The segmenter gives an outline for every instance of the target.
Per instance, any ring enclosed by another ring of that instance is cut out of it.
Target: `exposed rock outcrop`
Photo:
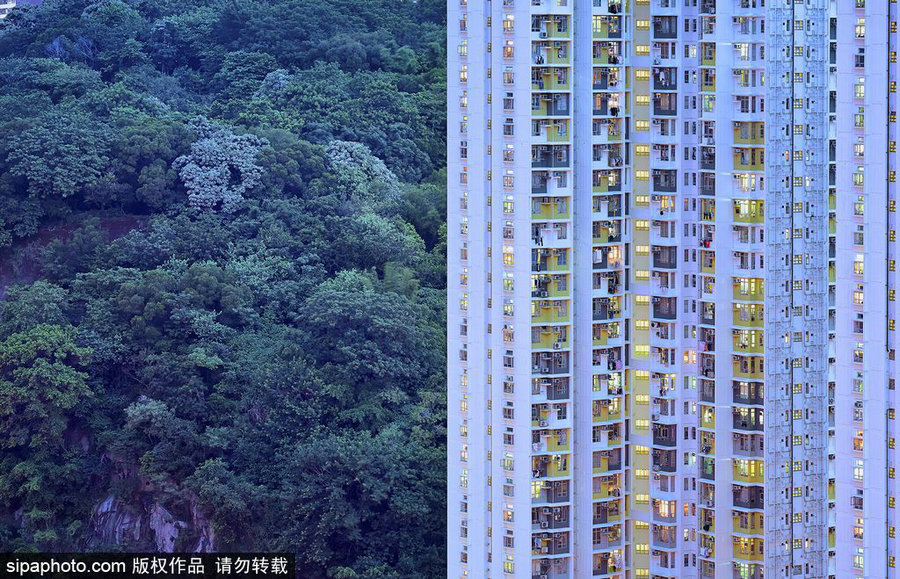
[[[191,504],[189,521],[180,520],[161,504],[145,496],[144,504],[137,505],[121,500],[111,494],[95,506],[91,517],[88,547],[95,548],[118,546],[130,550],[152,551],[165,553],[177,551],[210,552],[215,549],[214,531],[209,520],[205,518],[195,505]]]

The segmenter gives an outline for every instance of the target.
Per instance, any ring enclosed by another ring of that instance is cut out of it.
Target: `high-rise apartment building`
[[[891,0],[448,0],[448,576],[481,578],[686,577],[759,579],[781,577],[896,578],[898,484],[895,477],[896,398],[896,334],[897,4]]]

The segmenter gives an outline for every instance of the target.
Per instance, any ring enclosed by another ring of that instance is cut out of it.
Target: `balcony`
[[[594,525],[604,524],[621,521],[621,509],[619,501],[614,501],[610,502],[593,503],[593,516],[592,520]]]
[[[554,120],[543,119],[532,121],[532,131],[533,143],[544,143],[548,144],[569,142],[570,138],[569,124],[569,120]]]
[[[592,342],[593,346],[623,345],[621,338],[622,336],[619,323],[609,323],[607,324],[595,324],[592,329]]]
[[[569,554],[570,550],[569,533],[552,533],[546,532],[533,535],[532,540],[532,556]]]
[[[713,534],[715,533],[715,517],[712,510],[704,508],[701,508],[698,522],[701,532]]]
[[[568,228],[566,223],[536,223],[532,225],[532,240],[533,244],[539,247],[545,247],[561,249],[569,243]]]
[[[567,199],[562,197],[541,197],[532,200],[532,211],[531,216],[532,220],[564,219],[568,219],[570,215],[569,210],[569,205]]]
[[[702,402],[707,402],[714,403],[715,401],[715,382],[710,380],[706,380],[700,379],[699,397]]]
[[[747,565],[746,570],[737,569],[733,569],[732,579],[764,579],[764,566],[757,564]]]
[[[700,427],[707,429],[714,429],[715,425],[716,415],[714,407],[701,405],[700,408]]]
[[[650,571],[653,576],[664,576],[673,574],[677,572],[678,561],[675,553],[669,553],[665,551],[659,551],[655,550],[651,552],[650,567]]]
[[[763,280],[755,278],[734,278],[733,285],[733,299],[740,301],[763,301],[765,297],[763,286]]]
[[[545,326],[532,329],[532,340],[531,344],[533,350],[551,349],[555,350],[568,349],[570,346],[567,326]]]
[[[655,95],[653,102],[653,116],[678,116],[677,103],[676,99],[662,99]]]
[[[737,430],[762,432],[764,429],[762,410],[741,408],[740,410],[736,409],[733,410],[733,420],[732,422],[733,428]]]
[[[653,450],[651,454],[652,462],[652,468],[653,472],[661,472],[672,473],[676,472],[678,464],[677,456],[674,450],[669,451],[665,450]]]
[[[614,271],[610,272],[594,273],[592,276],[592,287],[595,297],[608,296],[618,294],[621,290],[621,285],[619,272]]]
[[[569,43],[565,42],[550,43],[545,41],[532,43],[532,64],[537,66],[550,65],[567,65],[571,64],[569,53]]]
[[[543,352],[532,354],[532,373],[541,375],[546,374],[564,374],[569,372],[569,356],[568,352]]]
[[[764,325],[764,309],[763,305],[749,304],[737,304],[733,306],[733,325],[738,326],[760,328]]]
[[[544,274],[533,276],[531,297],[536,298],[546,298],[569,297],[569,289],[568,276],[559,274],[554,275]]]
[[[569,77],[569,69],[561,67],[551,68],[553,67],[533,67],[531,77],[532,90],[538,91],[549,90],[570,90]]]
[[[605,270],[620,270],[622,267],[622,260],[619,246],[607,246],[605,247],[595,247],[592,252],[592,268],[594,271]]]
[[[618,424],[612,425],[594,426],[592,433],[592,450],[613,450],[622,444],[622,439],[621,430]]]
[[[755,201],[735,200],[733,210],[733,221],[741,223],[764,223],[764,206],[762,201]]]
[[[622,314],[618,301],[618,299],[602,298],[596,298],[593,303],[592,318],[595,321],[606,321],[620,318]]]
[[[594,65],[608,65],[617,66],[624,63],[621,54],[621,43],[617,42],[594,42],[592,50],[593,62]]]
[[[763,383],[734,382],[732,387],[733,397],[733,402],[737,404],[750,405],[764,405],[763,387]]]
[[[566,528],[570,526],[569,515],[569,507],[565,506],[560,506],[556,507],[532,507],[531,511],[532,517],[532,530],[536,531],[554,529]]]
[[[652,267],[658,269],[676,269],[678,260],[677,255],[677,247],[669,247],[653,246],[652,253]]]
[[[621,217],[622,213],[621,195],[595,195],[592,199],[592,209],[595,218],[601,219],[606,218]],[[600,188],[605,187],[608,191],[610,186],[610,179],[604,180],[601,176],[594,188]],[[619,181],[616,179],[616,186]]]
[[[594,244],[619,243],[623,240],[619,221],[602,221],[598,222],[594,221],[592,228],[592,239]]]
[[[716,66],[716,47],[715,43],[701,43],[701,59],[700,66]]]
[[[538,99],[532,105],[532,116],[567,116],[571,115],[570,100],[569,94],[549,93],[532,95]]]
[[[700,194],[703,195],[714,196],[716,191],[716,178],[714,173],[701,173],[700,178]]]
[[[764,498],[764,488],[761,486],[754,486],[732,485],[733,505],[735,507],[747,509],[762,509],[765,507]]]
[[[663,500],[654,498],[652,501],[652,512],[654,521],[660,523],[675,523],[677,519],[677,514],[676,501]]]
[[[765,127],[765,123],[741,122],[735,122],[733,129],[733,140],[735,145],[759,145],[761,146],[765,144],[765,138],[764,133]]]
[[[569,481],[545,481],[541,484],[539,493],[536,496],[532,495],[532,503],[547,503],[552,504],[566,502],[570,501]]]
[[[678,36],[678,19],[674,16],[663,16],[653,18],[653,38],[656,40],[667,40],[676,39]]]
[[[594,13],[623,14],[623,4],[622,0],[593,0]]]
[[[735,148],[733,156],[733,167],[735,171],[765,171],[764,153],[762,149]]]
[[[733,525],[733,532],[748,535],[761,535],[765,532],[762,513],[751,513],[735,512],[732,517]]]
[[[677,316],[677,298],[672,298],[654,297],[652,304],[652,317],[657,319],[674,320]]]
[[[569,261],[569,250],[564,248],[552,248],[548,249],[532,249],[532,255],[531,266],[532,272],[567,272],[570,268]]]
[[[716,155],[714,147],[701,147],[700,158],[700,168],[703,170],[715,170],[716,166]]]
[[[699,477],[704,480],[708,480],[715,481],[715,459],[708,457],[700,457],[699,464],[698,462]]]
[[[606,373],[592,377],[592,389],[596,396],[605,397],[610,397],[619,396],[623,393],[622,382],[622,373]]]
[[[552,559],[546,558],[543,558],[532,561],[532,579],[570,579],[569,566],[567,558],[556,558]]]
[[[535,40],[569,38],[570,34],[569,19],[569,15],[538,15],[532,17],[531,25],[532,27],[532,38]]]
[[[676,446],[677,442],[677,429],[673,426],[668,426],[654,425],[653,430],[653,446],[672,447]]]
[[[532,147],[532,168],[570,168],[571,164],[569,154],[569,147],[565,145],[539,145]]]
[[[673,193],[677,192],[677,186],[676,171],[672,170],[653,170],[652,187],[653,191],[657,193]]]
[[[617,451],[600,451],[594,453],[592,471],[595,474],[609,474],[618,472],[622,470],[622,462]],[[596,519],[594,524],[597,524]]]
[[[615,142],[622,141],[624,129],[623,119],[619,118],[605,118],[603,119],[594,119],[592,122],[592,136],[597,138],[593,141]]]
[[[653,525],[652,535],[651,533],[652,545],[655,548],[670,549],[676,548],[677,542],[677,534],[671,527],[659,525]]]
[[[616,574],[620,574],[624,572],[624,560],[621,551],[617,550],[607,555],[595,555],[593,560],[592,571],[592,576],[600,576]]]
[[[700,323],[706,325],[715,325],[716,321],[715,310],[715,305],[710,302],[701,302],[700,317]]]
[[[592,31],[592,35],[594,39],[622,39],[622,17],[611,15],[609,16],[601,16],[593,20]]]
[[[600,170],[594,172],[592,184],[592,193],[604,193],[621,191],[622,187],[621,183],[620,172],[617,170],[608,171]]]
[[[532,402],[536,401],[534,397],[542,397],[549,401],[568,400],[570,396],[569,378],[532,378]]]
[[[654,67],[653,71],[653,89],[657,91],[677,91],[677,68],[671,67]]]
[[[622,154],[621,145],[615,145],[597,144],[593,146],[592,165],[594,169],[616,169],[621,167],[628,161]]]
[[[594,551],[607,550],[622,547],[623,543],[622,533],[618,527],[610,527],[599,529],[593,534],[592,545]]]
[[[531,193],[534,195],[541,195],[559,199],[573,195],[572,194],[571,182],[566,171],[534,171],[532,174]]]
[[[617,118],[622,114],[623,110],[619,103],[619,98],[618,94],[609,95],[604,93],[599,93],[594,95],[593,113],[595,117],[608,117]],[[598,75],[594,74],[594,90],[596,90],[607,87],[610,80],[615,80],[607,78],[611,75],[603,74]]]
[[[543,455],[532,457],[532,479],[537,480],[548,478],[555,478],[566,477],[570,474],[567,455],[556,455],[554,456]]]
[[[594,400],[592,406],[592,417],[594,423],[601,422],[618,421],[622,421],[622,410],[617,401],[599,400]]]
[[[754,356],[747,356],[733,355],[732,371],[734,378],[741,378],[757,380],[761,380],[765,377],[764,368],[764,361],[762,357]]]

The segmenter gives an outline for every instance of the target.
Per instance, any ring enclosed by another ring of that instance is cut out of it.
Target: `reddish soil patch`
[[[54,241],[68,241],[76,230],[80,228],[86,218],[98,218],[99,228],[105,232],[109,242],[144,226],[148,220],[143,216],[125,215],[79,214],[79,221],[43,226],[30,238],[19,242],[10,247],[0,249],[0,299],[4,298],[6,289],[9,285],[30,283],[38,279],[41,273],[34,259],[43,248]]]

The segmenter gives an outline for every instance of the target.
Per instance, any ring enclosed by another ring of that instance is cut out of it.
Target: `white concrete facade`
[[[448,577],[703,577],[757,579],[765,577],[894,577],[894,473],[895,288],[897,4],[882,0],[450,0],[448,10]]]
[[[13,9],[16,5],[16,0],[0,0],[0,19],[5,18]]]

